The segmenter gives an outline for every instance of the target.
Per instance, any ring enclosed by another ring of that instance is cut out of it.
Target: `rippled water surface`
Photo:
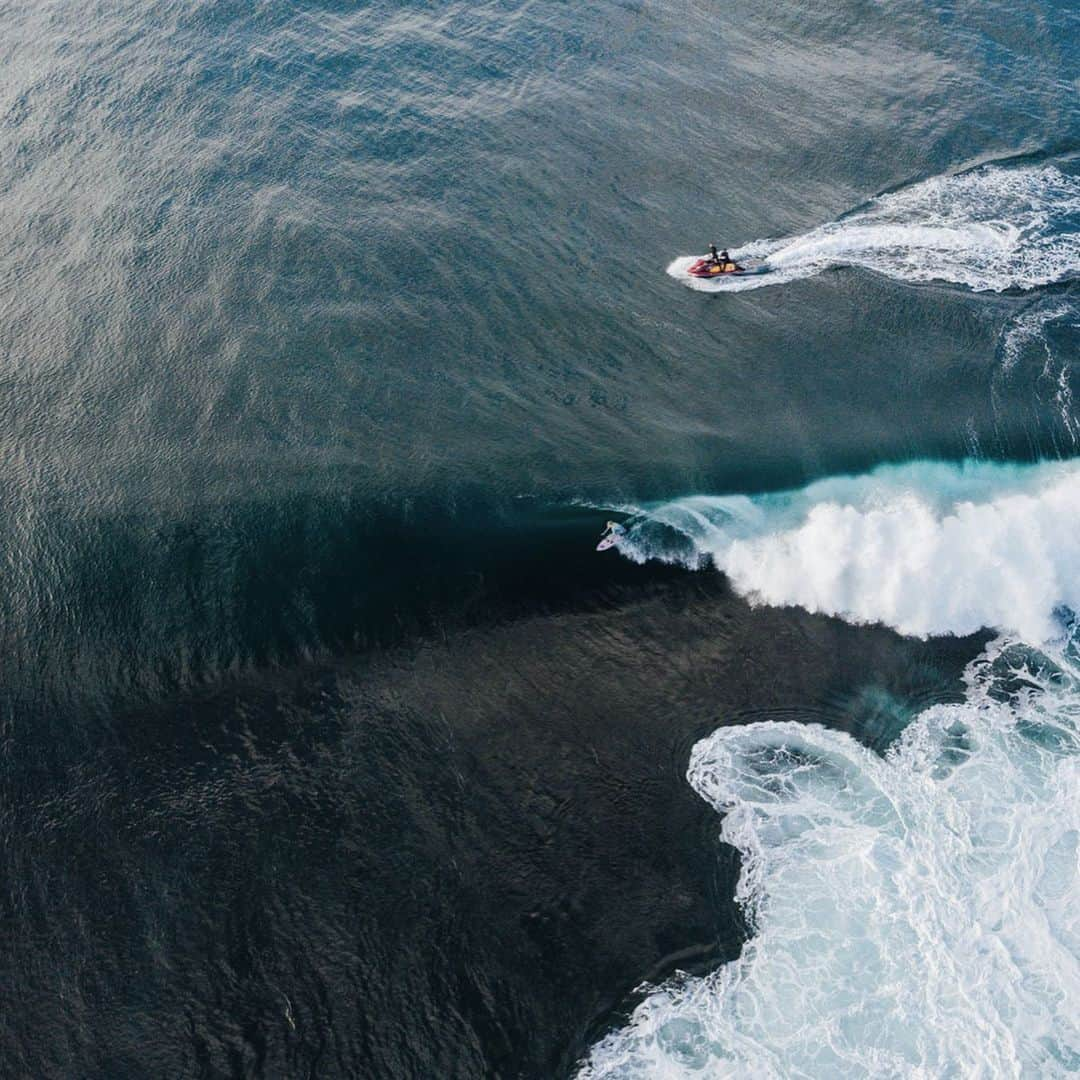
[[[1065,1075],[1078,1065],[1074,743],[1080,331],[1080,18],[1071,2],[557,2],[418,3],[0,0],[0,854],[2,911],[0,1055],[10,1076],[197,1076],[906,1075]],[[766,273],[704,284],[684,270],[713,240]],[[599,527],[613,514],[625,527],[612,552],[594,552]],[[987,956],[977,975],[963,965],[975,943]]]

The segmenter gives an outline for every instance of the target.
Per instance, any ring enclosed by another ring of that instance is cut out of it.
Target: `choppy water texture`
[[[1075,697],[1077,354],[1080,347],[1080,20],[1072,3],[595,3],[96,2],[0,0],[0,915],[7,931],[0,949],[0,1058],[11,1076],[527,1076],[717,1072],[1052,1075],[1076,1069]],[[681,288],[681,257],[714,241],[770,268],[759,277]],[[617,552],[595,554],[596,530],[615,506],[629,522]]]

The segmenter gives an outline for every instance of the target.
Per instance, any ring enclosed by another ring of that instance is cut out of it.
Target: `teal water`
[[[882,748],[926,705],[965,697],[959,674],[981,644],[921,643],[789,612],[786,605],[920,633],[969,633],[1015,603],[960,604],[907,624],[890,618],[862,578],[837,603],[775,586],[773,612],[746,607],[800,562],[757,563],[729,582],[593,554],[601,511],[768,495],[908,461],[1023,465],[1070,460],[1080,447],[1074,360],[1080,340],[1080,18],[1071,3],[643,3],[160,3],[0,4],[0,619],[5,920],[17,928],[1,964],[20,1001],[0,1033],[16,1075],[544,1075],[567,1070],[625,1016],[634,984],[666,975],[692,946],[705,966],[739,950],[745,930],[731,900],[737,866],[713,847],[717,818],[684,781],[692,743],[737,718],[820,719]],[[1071,601],[1067,540],[1075,532],[1070,492],[1039,510],[1037,538],[1003,512],[1005,597],[1039,595],[1023,628],[1048,626]],[[714,241],[776,263],[756,288],[705,295],[664,271]],[[457,877],[452,860],[488,851],[515,852],[514,889],[495,902],[498,858]],[[580,803],[610,817],[611,850],[568,809]],[[949,574],[923,574],[917,559],[900,589],[950,589]],[[932,485],[911,481],[931,524],[941,507]],[[406,965],[410,925],[436,926]],[[602,931],[623,904],[627,945]],[[563,880],[545,851],[582,870]],[[428,890],[439,916],[408,904]],[[485,910],[506,922],[486,941]]]

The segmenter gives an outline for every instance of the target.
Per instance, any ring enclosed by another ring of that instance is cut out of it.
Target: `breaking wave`
[[[644,1077],[1063,1077],[1080,1071],[1080,650],[1075,613],[1080,601],[1080,462],[1025,465],[919,463],[822,481],[797,491],[755,497],[691,498],[636,512],[617,542],[624,555],[720,566],[740,590],[758,600],[887,623],[906,633],[964,633],[985,626],[1009,629],[967,667],[965,701],[921,712],[883,757],[843,733],[793,721],[722,728],[693,748],[688,781],[723,817],[721,837],[742,854],[737,894],[753,932],[739,959],[703,977],[680,974],[650,987],[625,1026],[597,1043],[581,1067],[580,1080]]]
[[[698,568],[711,564],[725,573],[739,592],[755,602],[841,616],[856,623],[883,623],[909,635],[969,634],[986,627],[1011,631],[1030,642],[1046,642],[1061,633],[1062,612],[1080,612],[1080,461],[1019,466],[982,462],[955,464],[924,462],[882,467],[862,476],[829,478],[798,490],[755,496],[693,496],[650,507],[620,506],[631,515],[615,545],[624,556],[640,562],[655,559]]]
[[[758,240],[731,252],[740,261],[763,262],[770,272],[757,276],[711,281],[690,278],[685,272],[696,256],[681,257],[670,263],[667,273],[699,291],[738,291],[810,277],[835,266],[856,266],[907,282],[949,282],[980,291],[1030,289],[1070,279],[1080,272],[1080,179],[1052,166],[1007,167],[990,165],[959,175],[936,177],[874,199],[866,207],[795,238]]]

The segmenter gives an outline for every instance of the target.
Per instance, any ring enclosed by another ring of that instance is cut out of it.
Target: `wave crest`
[[[884,623],[908,635],[970,634],[987,627],[1014,631],[1030,642],[1045,642],[1061,634],[1061,611],[1080,612],[1080,461],[1018,466],[971,462],[960,465],[922,462],[881,468],[863,476],[830,478],[795,491],[756,496],[694,496],[651,507],[621,507],[633,513],[616,545],[622,554],[638,562],[655,559],[693,567],[716,566],[752,602],[804,608],[861,623]]]

